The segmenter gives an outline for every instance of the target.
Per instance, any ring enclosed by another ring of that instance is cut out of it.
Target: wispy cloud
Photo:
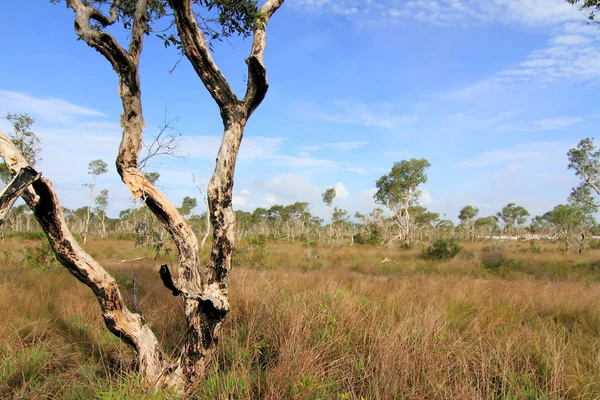
[[[295,156],[283,154],[282,145],[288,138],[279,138],[254,136],[244,138],[240,149],[239,160],[260,160],[270,162],[274,164],[293,168],[320,167],[330,168],[339,166],[341,164],[332,160],[311,157],[307,154],[302,154]],[[184,155],[191,158],[204,159],[214,159],[221,143],[221,137],[217,136],[189,136],[181,138],[181,148],[187,152]]]
[[[363,175],[366,174],[366,170],[363,168],[353,167],[351,168],[346,168],[346,171],[351,172],[352,172]]]
[[[533,130],[556,130],[564,128],[579,122],[584,121],[580,118],[570,117],[563,117],[559,118],[554,118],[538,120],[533,122]]]
[[[423,105],[417,105],[417,111],[407,114],[398,110],[396,105],[389,103],[366,104],[348,100],[337,100],[329,107],[318,106],[310,103],[298,103],[297,108],[300,113],[321,121],[344,124],[358,125],[369,127],[387,129],[391,129],[416,123],[419,116],[418,111]],[[324,112],[324,109],[330,108]]]
[[[295,9],[313,13],[329,13],[343,16],[361,23],[368,21],[378,22],[380,25],[408,21],[414,21],[441,26],[463,26],[482,24],[497,21],[508,24],[515,23],[526,25],[547,25],[560,23],[577,19],[581,19],[581,13],[574,7],[568,4],[563,0],[545,0],[543,5],[537,0],[388,0],[297,0],[292,4]]]
[[[514,169],[529,165],[534,165],[539,166],[545,164],[555,164],[564,158],[569,146],[563,143],[554,141],[550,142],[544,142],[524,143],[508,148],[497,149],[483,152],[472,158],[461,161],[455,164],[455,168],[482,168],[498,166],[510,168]]]
[[[26,112],[31,114],[35,117],[39,117],[51,122],[65,123],[72,122],[75,117],[106,117],[106,114],[94,109],[79,106],[62,99],[48,97],[48,98],[35,97],[19,92],[0,90],[0,110],[7,112]]]
[[[367,141],[351,141],[347,142],[340,142],[326,143],[319,145],[304,146],[300,146],[299,149],[309,151],[319,151],[325,149],[332,149],[344,151],[358,149],[364,147],[370,143]]]

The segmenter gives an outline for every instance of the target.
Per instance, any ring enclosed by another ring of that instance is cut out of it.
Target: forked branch
[[[92,290],[100,305],[103,318],[108,329],[131,347],[137,354],[141,373],[149,380],[149,385],[162,384],[172,384],[173,379],[180,379],[175,376],[164,373],[166,366],[165,358],[154,334],[140,315],[132,312],[127,308],[115,280],[103,267],[81,248],[67,227],[61,206],[50,181],[40,177],[26,188],[22,196],[38,221],[59,261],[73,275]],[[0,130],[0,155],[4,160],[11,175],[18,175],[24,170],[29,170],[37,177],[37,172],[33,170],[5,133]]]
[[[0,194],[0,226],[2,225],[5,219],[16,200],[20,197],[30,184],[39,178],[42,175],[29,167],[21,168],[11,182],[4,188]]]

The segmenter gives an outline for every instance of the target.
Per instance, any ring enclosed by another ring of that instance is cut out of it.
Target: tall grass
[[[561,252],[548,243],[538,251],[522,251],[523,244],[502,247],[502,263],[492,270],[483,266],[485,244],[467,244],[460,255],[449,261],[429,261],[419,258],[421,250],[381,249],[369,246],[312,246],[308,255],[306,245],[268,242],[260,263],[255,258],[256,250],[238,253],[250,255],[248,261],[240,257],[232,275],[231,294],[232,310],[224,327],[224,335],[214,359],[212,373],[187,395],[201,399],[543,399],[600,398],[600,289],[598,268],[594,264],[600,253],[594,249],[582,257]],[[0,398],[98,398],[103,399],[176,398],[167,392],[144,392],[134,368],[130,351],[104,328],[95,298],[62,268],[34,269],[19,262],[24,247],[38,245],[8,241],[0,247]],[[145,316],[169,352],[175,351],[183,338],[182,305],[160,283],[156,272],[161,261],[143,257],[145,252],[126,241],[89,242],[88,248],[116,277],[126,298],[130,299],[133,274],[138,277],[140,303]]]

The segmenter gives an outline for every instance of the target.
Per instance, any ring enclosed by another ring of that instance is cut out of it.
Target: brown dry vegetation
[[[451,261],[426,261],[419,258],[420,250],[384,249],[368,246],[312,245],[294,242],[241,243],[235,255],[231,291],[232,307],[211,375],[189,394],[198,399],[509,399],[600,398],[600,283],[600,250],[589,250],[582,256],[559,251],[560,244],[505,243],[493,256],[503,258],[497,268],[484,268],[481,261],[489,259],[491,243],[463,244],[466,248]],[[0,398],[108,398],[115,399],[176,397],[164,392],[144,393],[132,367],[129,349],[107,331],[99,315],[99,305],[88,290],[60,267],[41,268],[23,261],[28,248],[40,247],[41,241],[12,238],[0,245]],[[106,241],[90,241],[86,248],[116,276],[126,297],[130,300],[133,274],[138,276],[140,304],[149,322],[170,351],[176,349],[183,327],[181,302],[162,286],[157,274],[159,263],[150,257],[125,264],[118,261],[152,254],[134,246],[132,241]]]

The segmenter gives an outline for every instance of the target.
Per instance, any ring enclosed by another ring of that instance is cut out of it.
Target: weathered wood
[[[20,169],[11,182],[4,188],[0,194],[0,227],[1,227],[10,210],[16,201],[22,194],[28,186],[36,180],[40,178],[41,174],[30,167],[26,167]]]
[[[159,272],[160,277],[163,283],[166,288],[172,291],[173,296],[177,296],[181,294],[181,290],[177,289],[174,284],[173,279],[169,270],[168,265],[164,264],[166,265],[161,265]]]
[[[128,50],[124,48],[108,33],[89,22],[97,21],[102,29],[116,22],[113,12],[107,16],[83,0],[66,0],[76,14],[75,29],[80,38],[105,56],[119,76],[119,95],[122,101],[123,111],[121,116],[122,138],[116,162],[117,171],[136,199],[141,197],[173,239],[178,250],[179,257],[173,276],[167,267],[163,267],[159,272],[164,284],[175,295],[182,295],[187,327],[187,336],[176,362],[164,371],[165,375],[176,377],[182,374],[189,383],[203,377],[220,337],[221,325],[229,309],[228,287],[235,236],[235,215],[232,208],[232,193],[235,164],[247,119],[263,100],[268,89],[268,84],[263,59],[266,40],[266,23],[284,0],[269,0],[261,7],[253,38],[251,53],[246,61],[248,66],[248,83],[244,100],[238,99],[214,61],[203,34],[196,21],[191,0],[169,0],[185,55],[219,107],[224,125],[224,132],[213,175],[207,189],[207,200],[214,237],[209,265],[201,267],[198,240],[187,222],[181,216],[174,205],[146,179],[138,167],[142,136],[145,126],[143,117],[138,66],[146,27],[148,0],[137,0]]]
[[[164,373],[168,366],[156,337],[140,315],[132,312],[127,308],[115,280],[103,267],[81,248],[67,227],[61,206],[49,179],[39,178],[26,188],[22,196],[38,221],[59,261],[70,273],[92,290],[99,302],[103,318],[108,329],[131,347],[137,354],[140,371],[149,385],[175,385],[180,380],[178,376]],[[0,155],[4,160],[10,173],[16,175],[23,169],[31,167],[4,132],[0,131]]]

